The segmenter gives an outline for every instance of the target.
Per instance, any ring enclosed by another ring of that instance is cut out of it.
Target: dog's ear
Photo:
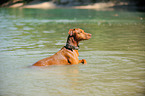
[[[72,36],[74,35],[74,29],[70,29],[68,33],[71,37]]]

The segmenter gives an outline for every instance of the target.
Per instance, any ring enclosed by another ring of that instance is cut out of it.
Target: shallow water
[[[0,62],[0,96],[144,96],[145,92],[145,24],[145,13],[138,12],[118,11],[101,11],[91,10],[69,9],[53,9],[49,10],[31,9],[2,9],[1,7],[0,12]],[[90,40],[84,41],[80,43],[79,58],[81,59],[83,58],[87,60],[88,64],[86,65],[78,64],[80,65],[60,66],[36,67],[30,67],[32,64],[41,59],[52,55],[62,48],[61,47],[65,45],[68,34],[68,30],[72,28],[82,28],[87,32],[92,34],[92,38]]]

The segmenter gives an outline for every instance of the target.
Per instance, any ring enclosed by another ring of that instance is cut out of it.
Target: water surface
[[[2,9],[1,7],[0,12],[0,62],[0,95],[3,96],[109,96],[144,96],[145,92],[145,24],[145,13],[139,12],[117,11],[98,11],[94,10],[72,9],[52,9],[48,10],[34,9]],[[86,65],[78,64],[80,65],[60,66],[36,67],[28,67],[37,61],[41,59],[52,55],[61,49],[61,47],[65,45],[68,34],[68,30],[72,28],[82,28],[87,32],[92,34],[92,38],[89,40],[80,42],[79,57],[81,59],[83,58],[87,60],[88,64]]]

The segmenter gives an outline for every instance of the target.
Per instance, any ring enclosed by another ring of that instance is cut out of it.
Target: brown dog
[[[65,65],[76,64],[80,63],[87,64],[86,60],[85,59],[79,60],[78,57],[79,55],[78,50],[79,46],[77,45],[79,45],[79,41],[86,40],[90,39],[91,38],[91,34],[83,32],[85,31],[83,30],[78,28],[76,29],[70,29],[68,33],[69,33],[69,35],[67,41],[66,46],[62,47],[62,49],[53,55],[49,57],[45,58],[41,60],[40,60],[34,64],[32,65],[35,66],[41,66],[56,65]]]

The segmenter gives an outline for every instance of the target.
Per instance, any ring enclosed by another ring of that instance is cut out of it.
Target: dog
[[[57,65],[70,65],[82,63],[83,64],[87,64],[86,60],[85,59],[79,60],[78,58],[79,54],[78,52],[79,46],[79,42],[83,40],[87,40],[91,38],[91,34],[83,32],[85,31],[79,28],[74,28],[76,29],[70,29],[68,33],[69,34],[67,40],[66,45],[62,47],[60,51],[59,51],[53,55],[51,56],[38,61],[39,62],[34,63],[33,66],[42,66]]]

